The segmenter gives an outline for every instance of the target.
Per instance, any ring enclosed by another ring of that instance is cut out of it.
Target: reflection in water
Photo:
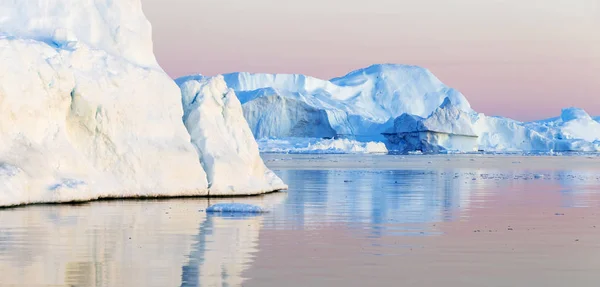
[[[460,216],[461,210],[469,206],[473,184],[455,179],[454,172],[442,172],[410,170],[380,171],[349,170],[345,171],[325,170],[282,170],[277,172],[291,187],[285,208],[276,210],[279,214],[271,221],[267,222],[269,228],[278,228],[281,218],[287,218],[283,224],[289,225],[292,220],[297,228],[307,228],[327,222],[347,222],[353,224],[369,224],[374,236],[381,236],[385,225],[389,224],[410,223],[417,224],[453,220]],[[404,225],[402,234],[419,234],[426,231],[423,226],[416,225],[412,226]]]
[[[280,170],[276,171],[290,186],[289,195],[284,206],[275,210],[276,216],[266,217],[266,227],[272,229],[290,228],[299,229],[317,228],[327,223],[347,223],[350,227],[367,228],[371,231],[371,236],[378,237],[385,235],[435,235],[439,233],[431,223],[448,221],[469,220],[472,208],[484,208],[490,200],[498,200],[496,193],[511,190],[525,191],[521,196],[528,198],[527,194],[543,189],[558,190],[562,188],[561,201],[557,206],[568,207],[583,207],[598,206],[598,202],[589,197],[598,193],[598,175],[592,173],[568,171],[528,171],[467,169],[431,170]]]
[[[559,180],[562,188],[561,192],[562,204],[563,207],[594,207],[589,203],[593,203],[588,198],[597,187],[597,183],[600,179],[600,175],[596,172],[586,172],[572,173],[561,171],[555,175]]]
[[[0,210],[0,284],[74,286],[188,286],[209,285],[239,285],[243,280],[241,273],[252,262],[252,254],[256,249],[262,217],[232,218],[205,215],[202,211],[210,205],[207,199],[178,199],[155,201],[109,201],[78,205],[44,205]],[[281,202],[285,197],[285,192],[262,197],[210,200],[210,204],[221,202],[240,202],[268,206]]]
[[[182,286],[199,286],[203,285],[220,286],[238,286],[244,281],[240,274],[253,262],[252,254],[257,251],[258,237],[261,224],[261,217],[256,215],[245,217],[233,216],[233,217],[209,215],[200,228],[190,255],[188,263],[182,268]]]
[[[597,175],[567,172],[517,172],[513,171],[454,169],[448,170],[431,169],[427,170],[284,170],[276,171],[290,186],[289,192],[257,197],[233,199],[182,199],[151,201],[108,201],[77,205],[44,205],[0,210],[0,285],[113,286],[237,286],[245,282],[248,268],[256,262],[254,256],[264,249],[260,235],[274,231],[325,231],[329,226],[341,227],[359,241],[379,246],[381,238],[403,236],[419,240],[418,235],[434,238],[444,234],[435,223],[474,220],[481,211],[489,208],[502,209],[502,205],[566,207],[583,206],[599,207]],[[207,215],[204,211],[209,205],[222,202],[237,202],[264,206],[270,213],[251,216]],[[301,248],[312,244],[319,247],[320,237],[309,237],[315,242],[281,242],[287,248]]]

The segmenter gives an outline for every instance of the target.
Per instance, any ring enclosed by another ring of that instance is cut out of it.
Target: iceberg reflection
[[[254,204],[266,208],[283,200],[287,194],[278,193],[259,197],[228,199],[192,199],[132,201],[105,201],[79,205],[42,205],[0,210],[0,271],[2,284],[27,286],[42,285],[65,286],[176,286],[223,285],[240,285],[244,280],[241,274],[252,262],[263,220],[262,216],[240,217],[230,218],[226,216],[208,215],[203,211],[211,204],[222,202],[236,202]]]

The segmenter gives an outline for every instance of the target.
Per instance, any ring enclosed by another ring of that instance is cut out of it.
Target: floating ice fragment
[[[220,204],[216,204],[209,207],[206,210],[207,213],[250,213],[254,214],[259,213],[267,213],[267,211],[262,208],[258,206],[248,204],[236,203],[222,203]]]

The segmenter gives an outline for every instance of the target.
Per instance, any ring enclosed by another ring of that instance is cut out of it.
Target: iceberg
[[[207,77],[200,75],[193,75],[176,79],[176,83],[181,87],[184,110],[184,121],[204,165],[217,162],[213,167],[205,169],[214,172],[208,174],[211,195],[217,192],[224,194],[233,180],[228,174],[236,174],[240,184],[246,183],[257,188],[261,187],[285,189],[287,187],[272,172],[265,167],[260,157],[259,151],[265,153],[308,153],[312,154],[369,153],[388,153],[385,143],[372,141],[366,142],[338,137],[333,129],[321,129],[319,125],[303,124],[301,132],[298,125],[293,129],[295,137],[259,138],[257,148],[252,132],[243,115],[252,119],[251,110],[243,109],[239,99],[247,100],[248,93],[244,93],[240,96],[226,84],[223,76]],[[260,125],[255,126],[254,136],[264,126],[266,134],[281,129],[289,128],[286,124],[299,118],[285,116],[280,113],[267,113],[260,121]],[[288,100],[284,99],[280,102],[269,102],[269,96],[262,100],[252,101],[251,105],[258,105],[257,111],[286,110]],[[242,154],[250,155],[246,161],[236,155],[240,150],[239,142],[246,142],[241,147],[251,147],[250,150],[244,150]],[[212,150],[211,154],[221,156],[221,160],[203,156],[203,150]],[[213,146],[207,146],[205,140],[209,133],[211,139],[223,138],[219,141],[213,141]],[[313,119],[328,120],[324,112],[322,117],[316,115]],[[306,109],[299,112],[295,110],[294,116],[310,110]],[[227,163],[244,162],[231,166]],[[263,182],[257,182],[257,179],[267,179]],[[310,112],[308,114],[306,123],[310,120]],[[219,179],[213,174],[221,174]],[[219,123],[212,123],[216,118]],[[203,126],[216,127],[211,129]],[[244,192],[238,189],[236,193]]]
[[[561,139],[581,139],[589,142],[600,141],[600,123],[595,120],[586,112],[583,109],[572,107],[563,109],[560,117],[550,119],[543,121],[530,123],[529,126],[535,129],[536,128],[542,132],[546,132],[545,127],[551,132],[553,137]],[[540,125],[543,128],[539,128]]]
[[[403,152],[471,152],[484,151],[499,152],[600,151],[600,123],[580,108],[565,108],[560,117],[534,122],[525,123],[502,117],[490,116],[474,111],[463,94],[445,85],[427,69],[414,66],[390,64],[378,64],[354,71],[342,77],[326,80],[298,74],[269,74],[233,73],[222,75],[227,85],[237,94],[254,137],[258,139],[261,152],[281,152],[285,153],[370,152],[365,146],[370,142],[386,142],[387,150]]]
[[[339,78],[324,80],[302,75],[284,74],[266,74],[234,73],[222,75],[228,86],[236,92],[243,106],[245,116],[256,138],[311,137],[332,137],[336,135],[350,136],[360,138],[383,139],[380,133],[393,126],[393,119],[405,113],[426,117],[448,98],[462,110],[471,111],[470,104],[460,92],[446,86],[427,69],[415,66],[388,64],[380,64],[357,70]]]
[[[217,163],[200,162],[198,154],[182,121],[183,111],[180,90],[159,66],[152,51],[151,27],[142,12],[140,0],[83,0],[79,1],[57,0],[22,1],[0,0],[0,206],[6,206],[35,203],[82,201],[113,197],[209,196],[209,178],[215,178]],[[266,171],[261,170],[260,176],[267,174],[275,186],[243,187],[243,194],[256,194],[285,187]],[[204,158],[218,159],[213,150],[202,150]],[[206,141],[217,141],[222,139],[213,138]]]
[[[600,151],[599,125],[583,109],[573,108],[564,109],[560,117],[535,122],[525,123],[502,117],[490,117],[479,113],[462,111],[453,106],[449,99],[427,118],[405,114],[395,119],[394,127],[384,133],[389,142],[393,145],[395,149],[403,152],[418,151],[434,153],[445,151],[462,152],[484,151],[499,152],[541,152],[556,151],[567,152],[571,151],[592,152]]]
[[[534,122],[524,123],[500,117],[486,117],[480,114],[474,124],[475,128],[480,136],[480,146],[484,149],[494,151],[515,151],[538,152],[558,151],[567,152],[600,152],[600,125],[589,116],[582,108],[564,108],[560,117]]]

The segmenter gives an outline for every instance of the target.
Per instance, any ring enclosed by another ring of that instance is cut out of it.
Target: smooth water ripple
[[[530,266],[547,261],[568,244],[580,243],[588,249],[577,258],[577,251],[561,254],[579,277],[581,286],[600,278],[596,263],[595,257],[580,265],[585,255],[600,257],[599,235],[600,221],[595,231],[592,222],[600,218],[600,180],[595,172],[486,170],[462,169],[387,170],[285,169],[275,170],[290,187],[290,191],[257,197],[229,199],[195,199],[104,201],[73,205],[38,205],[0,210],[0,285],[34,286],[39,285],[66,286],[208,286],[359,285],[370,282],[363,276],[379,276],[381,283],[392,283],[402,275],[408,283],[428,282],[435,286],[436,279],[425,276],[418,282],[416,265],[430,266],[432,272],[441,276],[450,270],[480,270],[482,274],[494,279],[506,273],[491,268],[507,256],[512,258],[505,272],[515,272],[510,266]],[[206,207],[218,203],[240,203],[257,205],[270,212],[262,214],[206,214]],[[477,275],[468,280],[456,277],[457,286],[477,285]],[[554,251],[536,250],[540,246],[554,246]],[[516,273],[521,279],[512,282],[526,282],[527,274]],[[529,245],[529,237],[535,237],[541,245]],[[528,245],[517,258],[511,253]],[[464,257],[479,263],[473,266]],[[586,226],[576,227],[578,222],[585,222]]]

